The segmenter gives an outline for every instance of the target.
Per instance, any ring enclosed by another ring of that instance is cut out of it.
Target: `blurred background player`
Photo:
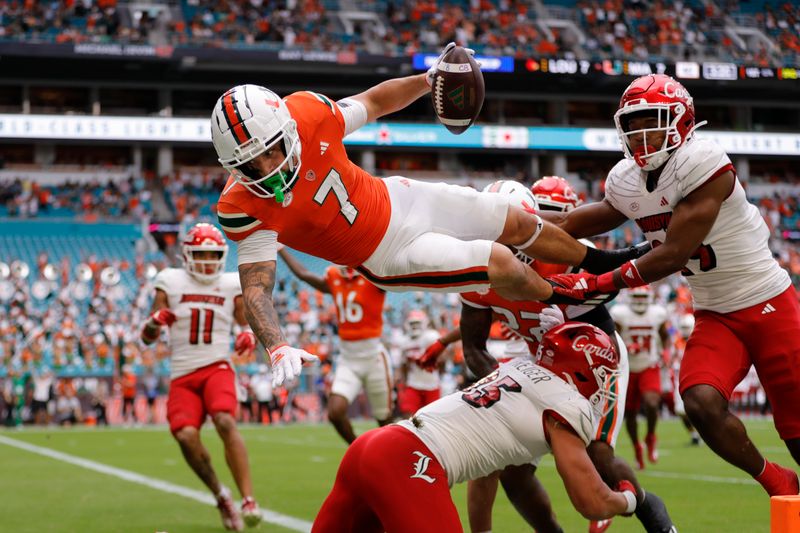
[[[621,480],[614,491],[605,485],[586,452],[586,447],[592,439],[594,417],[608,405],[610,383],[617,375],[618,357],[608,335],[591,325],[572,323],[554,328],[544,336],[536,364],[531,357],[520,357],[502,365],[491,374],[467,389],[442,398],[421,409],[409,420],[365,433],[350,447],[341,462],[333,488],[319,512],[312,528],[313,533],[377,532],[453,532],[462,530],[458,513],[449,494],[451,485],[488,475],[509,465],[531,463],[551,452],[570,499],[578,512],[592,520],[609,518],[618,514],[632,514],[637,508],[636,489],[629,480]]]
[[[678,379],[682,357],[688,340],[694,327],[695,320],[693,314],[687,313],[679,316],[675,333],[672,342],[672,348],[668,365],[670,381],[669,393],[671,401],[667,405],[672,405],[671,410],[675,415],[679,417],[682,423],[690,435],[690,444],[695,446],[700,444],[701,440],[697,431],[693,426],[686,413],[682,398],[679,393],[679,388]],[[664,381],[662,378],[662,385]]]
[[[339,336],[341,340],[339,357],[336,363],[333,382],[327,405],[328,418],[341,437],[348,443],[352,443],[356,437],[347,411],[363,388],[369,402],[372,414],[381,427],[391,422],[392,404],[392,368],[388,353],[381,340],[383,329],[383,315],[385,292],[370,282],[355,269],[331,265],[326,270],[323,277],[309,271],[284,247],[278,253],[297,277],[319,291],[331,295],[335,303]]]
[[[402,416],[410,416],[423,407],[440,398],[440,368],[434,368],[430,372],[420,367],[420,359],[427,347],[436,341],[439,335],[430,325],[429,315],[420,309],[415,309],[410,311],[404,324],[404,336],[400,349],[400,361],[397,380],[398,384],[399,405]]]
[[[233,325],[246,326],[238,277],[235,273],[223,273],[227,245],[220,231],[210,224],[200,223],[188,230],[182,244],[184,268],[170,268],[160,271],[154,281],[155,293],[150,316],[141,332],[141,339],[148,345],[157,340],[162,327],[168,327],[171,352],[171,379],[167,409],[170,430],[177,441],[188,464],[216,497],[224,527],[229,530],[241,531],[245,524],[255,526],[262,520],[261,512],[254,498],[247,452],[244,442],[236,426],[237,395],[235,374],[230,361],[230,342]],[[242,497],[241,515],[234,503],[230,490],[221,484],[211,464],[210,454],[200,439],[200,429],[207,415],[211,417],[224,446],[226,460]],[[235,348],[240,354],[254,350],[256,343],[253,333],[245,329],[236,337]]]
[[[521,342],[506,342],[507,355],[518,356],[522,350],[526,356],[536,353],[544,333],[565,321],[565,312],[569,319],[594,325],[609,335],[619,355],[618,375],[614,383],[613,403],[602,417],[596,418],[592,441],[586,450],[607,485],[613,488],[620,479],[627,479],[635,485],[643,499],[637,510],[637,516],[649,531],[669,532],[673,526],[663,503],[656,495],[640,490],[634,472],[625,461],[615,456],[614,450],[619,433],[621,413],[625,411],[628,377],[628,359],[624,344],[615,331],[614,324],[605,305],[566,306],[562,309],[535,301],[514,301],[506,299],[490,289],[483,293],[474,292],[462,293],[460,333],[451,332],[430,345],[421,364],[428,369],[446,344],[458,338],[462,339],[465,361],[475,375],[481,379],[497,367],[497,359],[489,354],[488,345],[492,321],[497,317]],[[491,530],[491,510],[499,480],[512,504],[536,531],[560,531],[546,491],[535,477],[536,464],[512,465],[488,477],[470,481],[468,485],[468,505],[471,530],[479,532]],[[530,190],[515,181],[503,180],[487,186],[486,190],[508,195],[513,204],[540,210],[569,211],[577,205],[579,199],[567,181],[560,177],[548,176],[534,183]],[[516,257],[544,275],[572,270],[569,266],[547,264],[533,260],[517,250]],[[589,528],[590,533],[600,533],[610,527],[610,520],[591,521]]]
[[[629,303],[618,303],[611,308],[611,315],[626,345],[629,354],[630,376],[625,413],[625,424],[633,445],[636,459],[639,469],[645,469],[644,452],[643,447],[638,437],[638,414],[643,409],[648,427],[645,438],[649,461],[654,464],[658,459],[656,428],[661,402],[661,369],[664,364],[662,357],[664,347],[669,345],[669,334],[667,329],[668,313],[665,307],[654,302],[653,292],[649,286],[643,286],[630,290],[627,295]]]

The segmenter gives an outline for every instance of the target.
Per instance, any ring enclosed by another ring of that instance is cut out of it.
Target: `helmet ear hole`
[[[575,372],[574,375],[577,380],[581,382],[589,382],[589,379],[581,373],[579,372]]]

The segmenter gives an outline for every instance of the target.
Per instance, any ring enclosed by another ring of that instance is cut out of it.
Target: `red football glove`
[[[256,338],[252,331],[241,331],[235,340],[234,349],[238,356],[249,356],[256,347]]]
[[[163,308],[157,311],[156,311],[149,316],[149,321],[152,326],[156,328],[163,326],[171,327],[171,326],[176,320],[176,315],[172,311],[167,308]]]
[[[442,340],[437,340],[429,346],[428,346],[422,356],[419,357],[416,362],[421,368],[429,372],[433,372],[436,368],[438,363],[438,357],[443,353],[447,346],[440,341]]]
[[[581,304],[600,305],[612,299],[619,292],[614,288],[598,287],[598,275],[582,272],[575,274],[561,274],[550,276],[546,278],[553,288],[553,295],[542,303],[555,304],[566,304],[577,305]]]
[[[631,516],[634,512],[637,506],[638,502],[637,492],[633,484],[627,480],[622,480],[617,483],[616,491],[623,493],[623,494],[628,502],[628,507],[625,513],[622,514],[625,516]]]

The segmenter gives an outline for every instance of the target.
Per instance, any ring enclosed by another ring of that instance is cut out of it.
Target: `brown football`
[[[431,93],[435,112],[440,122],[451,132],[455,134],[460,134],[467,130],[475,121],[481,110],[485,95],[484,79],[477,62],[463,47],[455,46],[442,59],[433,77],[432,89]]]

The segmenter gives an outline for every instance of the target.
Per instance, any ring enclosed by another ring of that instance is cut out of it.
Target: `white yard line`
[[[216,506],[216,500],[207,492],[192,489],[165,481],[79,457],[4,436],[0,434],[0,443],[87,469],[138,484],[164,492],[177,495],[209,505]],[[305,533],[310,532],[312,524],[305,520],[267,510],[262,510],[264,521],[295,531]]]

